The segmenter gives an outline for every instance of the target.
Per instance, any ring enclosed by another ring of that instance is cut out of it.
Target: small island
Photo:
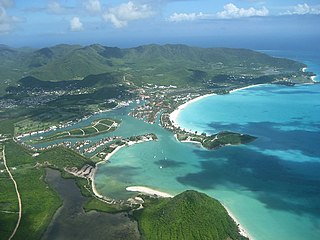
[[[182,142],[193,142],[201,144],[204,148],[209,149],[216,149],[224,146],[231,145],[236,145],[249,143],[255,140],[257,138],[249,135],[231,132],[225,131],[226,132],[222,132],[208,136],[204,133],[199,135],[185,132],[186,133],[180,133],[176,134],[177,139]]]

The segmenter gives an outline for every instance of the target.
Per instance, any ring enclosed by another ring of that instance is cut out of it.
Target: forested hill
[[[118,72],[125,75],[132,81],[138,84],[146,83],[169,84],[180,86],[187,84],[192,85],[198,85],[219,77],[224,76],[259,77],[267,75],[287,74],[296,72],[301,73],[301,69],[306,65],[291,60],[272,57],[262,53],[244,49],[214,48],[201,48],[182,45],[148,45],[132,48],[122,49],[115,47],[108,47],[97,44],[83,47],[79,45],[69,45],[64,44],[40,49],[23,48],[15,49],[4,45],[0,45],[0,59],[1,63],[0,68],[1,73],[0,80],[8,85],[12,85],[23,77],[32,76],[44,81],[80,80],[91,74],[97,74],[109,72]]]
[[[147,239],[178,239],[208,239],[215,240],[247,239],[239,234],[239,230],[236,224],[221,204],[216,200],[204,194],[192,190],[188,190],[178,195],[171,199],[156,199],[150,204],[146,204],[145,208],[134,213],[135,216],[138,220],[140,229],[143,235]]]

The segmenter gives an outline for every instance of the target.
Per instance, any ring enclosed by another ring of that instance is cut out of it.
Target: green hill
[[[209,197],[205,194],[189,190],[178,195],[171,199],[157,199],[148,204],[141,210],[135,212],[134,215],[138,219],[140,231],[146,239],[165,240],[176,239],[174,240],[185,239],[213,240],[236,239],[247,239],[240,235],[236,224],[224,208],[219,201]]]
[[[24,48],[16,49],[1,44],[0,49],[1,72],[0,81],[1,87],[14,85],[20,79],[27,76],[31,76],[46,81],[80,80],[91,74],[100,74],[108,72],[117,72],[127,77],[138,85],[148,83],[183,86],[202,86],[214,81],[219,80],[219,76],[236,77],[247,77],[251,79],[268,75],[275,75],[287,73],[297,73],[302,74],[301,69],[306,65],[291,60],[271,57],[265,54],[245,49],[215,48],[202,48],[176,44],[158,45],[148,45],[124,49],[103,46],[98,44],[87,46],[61,44],[56,46],[39,49]]]

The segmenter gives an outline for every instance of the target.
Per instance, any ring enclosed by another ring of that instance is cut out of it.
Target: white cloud
[[[7,8],[15,6],[14,5],[14,1],[12,0],[0,0],[0,7]]]
[[[11,23],[10,19],[7,15],[6,10],[2,7],[0,5],[0,33],[6,33],[10,31],[11,29]]]
[[[320,14],[320,6],[309,6],[309,5],[305,3],[303,4],[299,4],[293,7],[292,10],[288,11],[283,14],[288,15],[292,15],[296,14],[297,15],[314,14]]]
[[[18,22],[18,18],[13,16],[9,16],[7,13],[6,9],[13,6],[14,4],[14,2],[9,0],[0,0],[0,34],[5,33],[12,31],[13,27],[16,22]]]
[[[63,12],[64,12],[65,9],[61,6],[59,2],[55,1],[51,1],[53,2],[49,2],[47,8],[48,11],[52,13],[59,14]]]
[[[83,29],[83,25],[79,18],[80,17],[73,17],[70,21],[70,27],[71,31],[82,31]]]
[[[128,22],[141,19],[147,18],[153,15],[154,15],[154,13],[150,6],[146,4],[138,5],[140,4],[134,4],[133,2],[129,1],[128,3],[124,3],[114,7],[108,9],[103,16],[104,20],[108,22],[111,22],[116,28],[120,28],[124,27],[128,25]]]
[[[229,19],[232,18],[250,17],[255,16],[267,16],[269,13],[268,9],[265,7],[260,8],[262,9],[256,9],[252,7],[247,9],[241,8],[239,8],[235,5],[231,3],[228,4],[224,6],[224,11],[219,12],[216,14],[217,18]]]
[[[224,11],[223,11],[216,13],[205,13],[199,12],[201,13],[175,13],[171,15],[168,19],[168,21],[175,22],[188,21],[192,21],[204,19],[223,19],[240,18],[244,17],[261,16],[266,16],[270,13],[266,7],[262,7],[261,9],[250,8],[246,9],[242,8],[239,8],[235,5],[231,3],[228,4],[224,6]]]
[[[90,12],[100,12],[101,10],[101,4],[99,0],[86,0],[84,3],[84,5],[87,11],[88,10]]]
[[[192,21],[205,18],[208,15],[206,15],[201,12],[199,13],[175,13],[168,18],[168,21],[173,22],[190,21]]]

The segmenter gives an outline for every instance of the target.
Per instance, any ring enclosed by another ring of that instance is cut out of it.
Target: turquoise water
[[[178,143],[170,133],[156,125],[140,124],[154,131],[159,137],[159,141],[140,144],[124,148],[111,158],[111,163],[100,167],[96,177],[96,184],[98,191],[109,196],[125,198],[132,194],[124,192],[125,186],[142,185],[175,194],[187,189],[196,189],[217,198],[232,211],[255,239],[316,239],[320,233],[320,213],[318,205],[320,201],[320,154],[318,145],[320,141],[320,117],[317,110],[320,106],[320,101],[319,97],[320,85],[300,86],[292,88],[275,86],[263,86],[236,92],[230,95],[209,97],[191,105],[182,112],[179,117],[179,123],[187,128],[202,130],[209,132],[214,132],[220,130],[239,130],[257,136],[258,140],[246,146],[227,147],[214,151],[207,151],[195,145]],[[206,115],[201,115],[203,105],[207,105]],[[279,104],[280,98],[284,102]]]
[[[320,147],[320,85],[302,85],[291,87],[263,85],[221,96],[212,96],[201,100],[190,105],[182,111],[178,118],[179,124],[184,128],[210,133],[226,130],[248,133],[258,137],[256,141],[246,145],[225,147],[214,151],[207,151],[196,145],[189,143],[178,143],[172,134],[156,125],[147,124],[124,115],[122,126],[114,134],[129,134],[132,130],[136,134],[144,132],[154,132],[159,137],[158,141],[138,144],[123,148],[111,158],[111,162],[100,166],[96,176],[96,187],[100,193],[117,198],[126,198],[133,194],[125,191],[125,187],[137,185],[146,186],[174,194],[187,189],[196,189],[218,199],[233,212],[254,239],[317,239],[320,235]],[[319,68],[319,61],[314,63],[315,69]]]
[[[247,133],[258,137],[257,140],[247,145],[226,147],[213,151],[208,151],[194,144],[177,142],[172,133],[158,126],[145,123],[127,115],[131,107],[118,109],[111,112],[101,113],[61,131],[88,125],[95,119],[109,117],[123,120],[120,127],[114,132],[89,138],[94,143],[107,136],[119,136],[126,137],[152,132],[158,135],[159,141],[138,144],[123,148],[110,159],[111,163],[100,165],[95,180],[98,191],[107,196],[125,199],[134,194],[124,190],[128,186],[146,186],[173,194],[177,194],[187,189],[196,189],[218,199],[234,213],[243,225],[255,239],[317,239],[320,234],[320,209],[318,204],[320,200],[320,84],[317,85],[301,85],[293,87],[262,85],[221,96],[212,96],[194,103],[183,110],[178,118],[179,124],[184,128],[200,132],[214,133],[225,130]],[[308,70],[320,74],[320,61],[318,56],[308,53],[300,53],[269,51],[271,55],[296,59],[308,63]],[[60,139],[55,142],[65,141],[68,139]]]

